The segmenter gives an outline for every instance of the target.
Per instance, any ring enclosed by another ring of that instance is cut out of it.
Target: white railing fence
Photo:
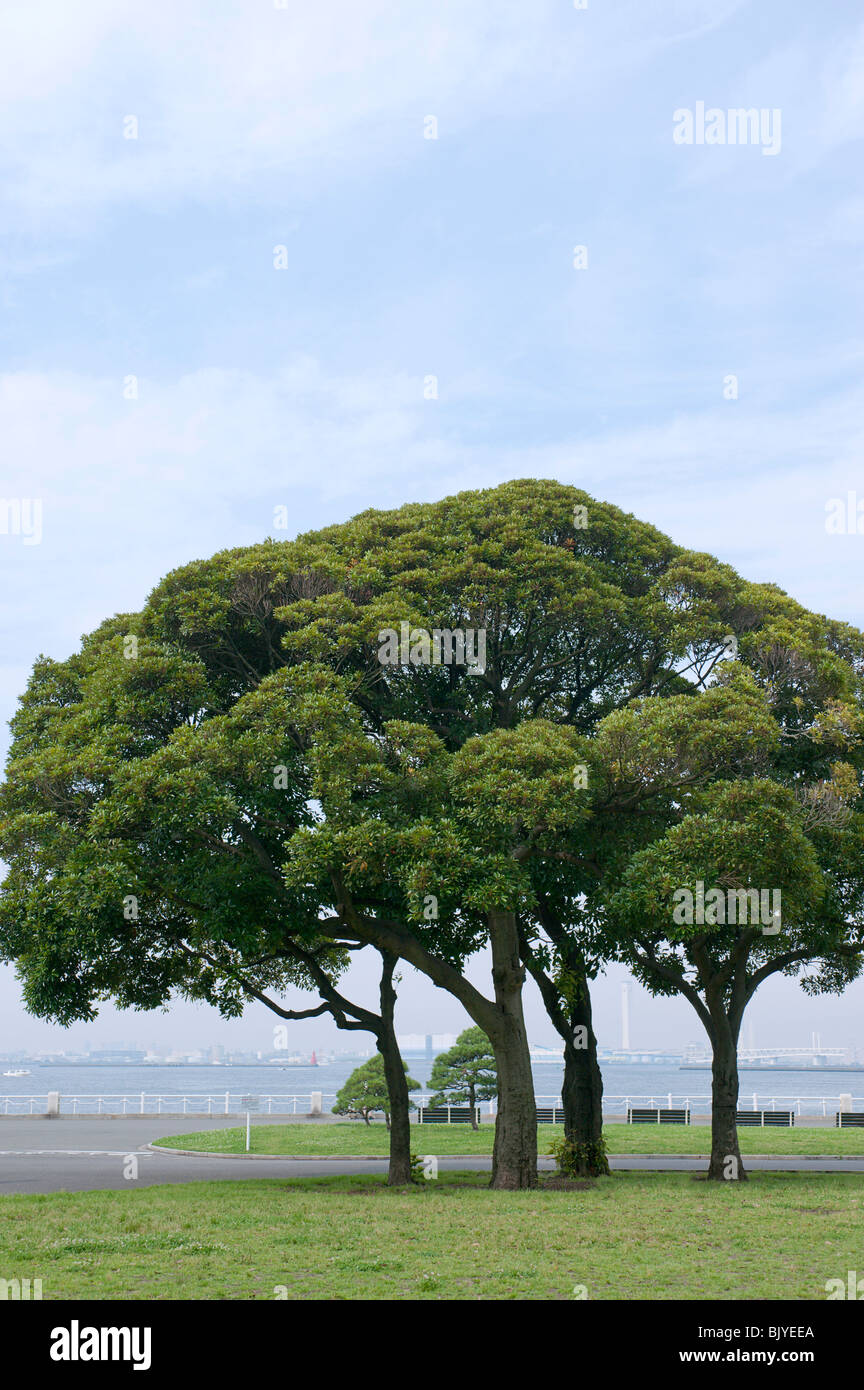
[[[156,1094],[151,1093],[117,1094],[61,1094],[61,1113],[76,1115],[115,1115],[156,1114],[225,1115],[246,1113],[243,1099],[247,1092]],[[312,1094],[292,1095],[268,1095],[258,1093],[259,1113],[278,1114],[309,1114],[312,1108]],[[8,1096],[0,1096],[0,1111],[4,1114],[44,1114],[48,1107],[48,1096]],[[335,1100],[335,1095],[321,1097],[325,1111]]]
[[[157,1094],[143,1092],[131,1094],[61,1094],[59,1111],[66,1115],[147,1115],[151,1114],[203,1116],[238,1115],[244,1113],[244,1092]],[[738,1108],[760,1110],[794,1110],[798,1116],[830,1116],[849,1103],[847,1094],[843,1096],[771,1096],[741,1091]],[[630,1107],[688,1108],[693,1115],[710,1113],[711,1095],[682,1095],[660,1092],[649,1095],[603,1096],[603,1112],[606,1117],[625,1116]],[[312,1111],[313,1094],[259,1094],[259,1113],[274,1115],[309,1115]],[[0,1115],[44,1115],[48,1109],[48,1096],[44,1095],[0,1095]],[[538,1107],[561,1106],[559,1095],[535,1097]],[[323,1114],[331,1113],[336,1094],[320,1093]],[[432,1092],[415,1092],[410,1095],[415,1106],[428,1105]],[[491,1100],[480,1103],[482,1112],[494,1117],[497,1103]],[[864,1097],[851,1097],[852,1111],[864,1112]]]
[[[738,1110],[794,1110],[798,1116],[830,1116],[848,1104],[849,1095],[821,1096],[811,1095],[777,1096],[739,1091]],[[630,1107],[646,1107],[687,1108],[694,1114],[709,1114],[711,1109],[711,1094],[688,1096],[657,1092],[652,1095],[603,1096],[603,1116],[625,1115]],[[851,1097],[851,1111],[864,1111],[864,1098]]]

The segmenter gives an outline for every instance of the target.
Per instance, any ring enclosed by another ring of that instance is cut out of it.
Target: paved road
[[[11,1193],[128,1189],[132,1185],[146,1186],[207,1180],[234,1180],[384,1173],[387,1165],[384,1160],[304,1160],[195,1156],[153,1152],[146,1145],[162,1135],[190,1132],[189,1118],[156,1116],[139,1119],[72,1118],[56,1121],[22,1118],[0,1123],[0,1194]],[[801,1159],[797,1158],[744,1159],[750,1170],[864,1173],[864,1158]],[[615,1170],[705,1172],[705,1158],[657,1156],[618,1156],[609,1161]],[[444,1171],[489,1170],[490,1158],[482,1156],[463,1156],[439,1160]],[[236,1128],[236,1117],[218,1120],[194,1120],[195,1129]],[[554,1168],[552,1160],[540,1159],[540,1168]],[[128,1175],[137,1164],[137,1178]],[[255,1124],[266,1123],[266,1117],[258,1117]]]

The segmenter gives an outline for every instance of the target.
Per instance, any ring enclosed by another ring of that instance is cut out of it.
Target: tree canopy
[[[0,899],[0,953],[17,962],[29,1008],[64,1023],[92,1016],[100,1001],[153,1009],[179,991],[235,1015],[250,996],[274,1004],[289,984],[317,990],[323,1002],[309,1013],[345,1006],[332,996],[353,950],[367,946],[410,962],[459,999],[493,1045],[500,1086],[493,1183],[514,1186],[536,1182],[536,1122],[521,993],[526,966],[565,1045],[565,1120],[599,1122],[601,1090],[588,983],[605,960],[618,956],[642,970],[646,949],[669,954],[647,927],[675,873],[695,883],[738,846],[737,875],[748,885],[769,866],[759,820],[766,815],[785,865],[790,929],[824,945],[820,978],[841,985],[855,968],[854,937],[836,935],[860,910],[858,831],[864,640],[852,627],[809,613],[771,584],[751,584],[710,556],[684,550],[647,524],[558,482],[525,480],[387,512],[372,511],[289,542],[268,541],[181,567],[159,584],[140,613],[110,617],[66,661],[39,659],[18,712],[0,807],[0,850],[10,866]],[[483,665],[437,660],[427,633],[484,632]],[[493,955],[491,989],[485,993],[466,979],[465,962],[487,942]],[[407,629],[409,642],[396,663],[382,660],[381,633]]]

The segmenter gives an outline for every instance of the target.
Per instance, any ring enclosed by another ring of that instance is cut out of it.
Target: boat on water
[[[9,1070],[3,1073],[3,1077],[14,1078],[28,1076],[32,1073],[29,1070],[21,1069]]]

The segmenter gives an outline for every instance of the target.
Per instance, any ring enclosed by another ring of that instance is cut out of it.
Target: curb
[[[304,1162],[389,1162],[389,1155],[307,1155],[237,1153],[203,1150],[190,1150],[171,1148],[153,1142],[146,1144],[146,1148],[156,1153],[201,1158],[223,1158],[227,1159]],[[441,1157],[471,1157],[471,1155],[451,1155]],[[476,1157],[486,1157],[484,1154]]]
[[[389,1162],[389,1155],[347,1155],[229,1153],[205,1150],[187,1150],[164,1146],[152,1141],[145,1148],[159,1154],[163,1154],[201,1158],[220,1158],[242,1160],[334,1163],[339,1162]],[[860,1162],[864,1155],[742,1154],[745,1165],[748,1160],[796,1160],[800,1162]],[[671,1154],[665,1153],[629,1153],[607,1155],[612,1160],[645,1159],[694,1160],[709,1161],[711,1154],[703,1153]],[[491,1159],[491,1154],[437,1154],[439,1160],[465,1159]],[[538,1154],[539,1161],[548,1155]]]

